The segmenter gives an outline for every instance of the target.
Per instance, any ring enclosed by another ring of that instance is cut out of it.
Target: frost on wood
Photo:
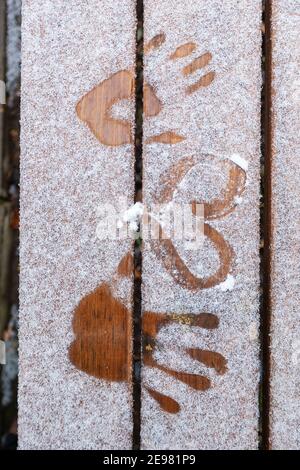
[[[170,315],[172,319],[158,329],[151,360],[147,348],[142,373],[142,448],[147,449],[254,449],[258,447],[258,398],[259,360],[258,341],[249,331],[250,324],[258,322],[259,274],[259,184],[260,132],[261,42],[261,1],[244,2],[215,0],[191,2],[187,0],[163,2],[144,0],[145,43],[144,74],[147,89],[144,122],[144,185],[143,190],[145,207],[151,207],[160,196],[164,202],[188,203],[192,201],[204,201],[205,227],[205,244],[198,252],[186,249],[182,240],[169,240],[157,249],[151,241],[144,240],[143,263],[143,316],[149,331],[155,331],[156,318],[150,319],[148,312]],[[213,328],[205,328],[192,322],[190,317],[205,312],[215,315],[218,321]],[[226,369],[215,366],[221,357],[227,361]],[[161,395],[147,393],[146,386]]]
[[[299,311],[300,299],[300,227],[299,223],[300,179],[299,143],[300,101],[300,85],[299,78],[300,56],[299,36],[300,20],[300,0],[273,0],[272,40],[273,46],[273,108],[272,121],[273,125],[272,160],[272,225],[271,302],[271,363],[270,444],[273,449],[289,449],[298,450],[300,446],[300,401],[299,396],[300,378],[300,315]]]
[[[96,235],[97,210],[108,203],[116,204],[123,195],[133,204],[134,182],[133,172],[134,162],[133,147],[129,144],[113,147],[100,143],[85,123],[77,115],[76,108],[81,99],[96,87],[120,70],[135,72],[135,2],[131,0],[107,1],[89,0],[84,2],[76,0],[24,0],[22,16],[22,60],[21,223],[20,348],[19,418],[19,447],[23,449],[131,449],[132,415],[132,393],[130,382],[112,382],[97,378],[75,367],[68,358],[68,349],[75,338],[72,326],[74,312],[80,301],[105,282],[112,283],[121,259],[131,248],[132,240],[114,241],[99,240]],[[114,285],[114,295],[131,309],[132,282],[124,278]],[[127,109],[126,121],[134,122],[133,103]]]

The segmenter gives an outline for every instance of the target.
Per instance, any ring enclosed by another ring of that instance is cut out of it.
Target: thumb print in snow
[[[88,374],[97,378],[115,382],[129,382],[131,375],[132,347],[132,320],[131,313],[122,302],[113,296],[112,287],[107,283],[103,283],[80,301],[74,312],[73,323],[73,329],[75,337],[69,348],[69,359],[76,368]],[[205,391],[211,387],[211,380],[203,375],[174,370],[157,362],[154,357],[155,348],[159,346],[157,339],[157,333],[171,322],[211,330],[218,328],[219,321],[216,315],[207,313],[188,315],[166,314],[159,314],[152,312],[146,312],[143,317],[143,361],[145,366],[157,369],[171,376],[197,391]],[[216,373],[221,374],[226,372],[226,359],[219,353],[199,348],[186,348],[185,352],[191,358],[206,367],[214,369]],[[181,407],[174,399],[155,390],[144,384],[145,390],[158,402],[162,410],[172,413],[178,413]],[[122,259],[117,271],[118,276],[129,277],[132,273],[133,266],[132,257],[129,253]]]

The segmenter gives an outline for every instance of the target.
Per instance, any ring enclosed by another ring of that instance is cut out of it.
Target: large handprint
[[[112,117],[112,107],[120,101],[128,99],[133,99],[135,87],[134,78],[134,73],[130,70],[121,70],[99,84],[81,98],[76,107],[77,114],[80,119],[85,122],[94,135],[102,144],[110,146],[117,146],[132,143],[133,139],[132,130],[132,124],[128,121]],[[158,115],[162,108],[162,104],[152,86],[146,83],[144,86],[144,113],[146,117],[154,117]],[[208,52],[197,57],[189,64],[182,69],[182,74],[185,77],[208,65],[212,58],[211,54]],[[146,141],[147,143],[156,142],[168,144],[175,144],[180,142],[186,138],[169,130],[166,131],[156,136],[149,137]],[[193,84],[186,87],[186,93],[191,94],[211,84],[215,77],[215,73],[212,70],[204,75]],[[188,43],[178,47],[175,52],[170,55],[169,59],[173,61],[184,57],[194,52],[197,47],[195,43]],[[156,48],[162,45],[165,40],[165,35],[161,34],[153,38],[145,47],[145,51],[149,53]]]

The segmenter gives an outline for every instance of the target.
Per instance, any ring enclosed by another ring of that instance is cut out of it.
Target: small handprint
[[[162,104],[156,93],[155,89],[148,83],[144,85],[144,113],[145,117],[153,117],[158,115],[162,109]],[[196,72],[200,69],[206,67],[212,59],[211,53],[207,52],[193,59],[191,63],[183,67],[182,71],[182,75],[186,77]],[[169,130],[160,134],[152,136],[146,139],[146,143],[176,144],[185,140],[185,137],[171,130]],[[215,72],[210,71],[193,84],[186,87],[186,93],[190,95],[198,90],[211,84],[215,77]],[[193,53],[197,48],[197,44],[190,42],[180,46],[170,55],[169,59],[173,61],[183,58]],[[164,33],[161,33],[151,39],[145,46],[145,53],[150,53],[163,45],[166,39]]]
[[[190,75],[196,72],[196,71],[209,65],[209,64],[212,59],[212,54],[209,52],[207,52],[193,59],[191,63],[183,67],[182,72],[183,75],[186,76]],[[170,56],[169,59],[173,61],[184,58],[194,53],[197,48],[197,44],[193,42],[189,42],[179,46]],[[202,87],[210,85],[215,78],[215,72],[213,71],[208,72],[192,85],[188,86],[186,89],[187,95],[195,92]],[[145,47],[145,54],[150,53],[159,47],[164,43],[166,38],[164,33],[161,33],[152,38]]]
[[[175,370],[160,364],[154,358],[154,352],[158,345],[157,338],[157,334],[161,328],[173,322],[190,326],[203,328],[208,330],[218,328],[219,322],[218,317],[212,313],[187,314],[183,315],[173,314],[162,314],[150,312],[145,312],[143,316],[143,351],[144,365],[157,369],[177,379],[197,391],[207,391],[211,386],[211,380],[205,376],[198,374],[193,374]],[[198,348],[186,348],[185,352],[193,359],[201,363],[208,368],[212,368],[219,374],[224,374],[227,369],[227,362],[223,355],[213,351],[205,350]],[[147,388],[152,397],[159,402],[160,406],[166,411],[174,413],[180,411],[180,405],[173,399],[152,389]]]

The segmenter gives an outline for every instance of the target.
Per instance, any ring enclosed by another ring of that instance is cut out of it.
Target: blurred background
[[[18,363],[18,340],[17,335],[18,313],[18,274],[19,268],[18,253],[19,197],[19,147],[20,91],[21,26],[21,0],[0,0],[0,79],[6,84],[6,104],[0,104],[0,339],[5,341],[6,347],[6,364],[0,367],[0,448],[15,450],[17,445],[17,385]]]

